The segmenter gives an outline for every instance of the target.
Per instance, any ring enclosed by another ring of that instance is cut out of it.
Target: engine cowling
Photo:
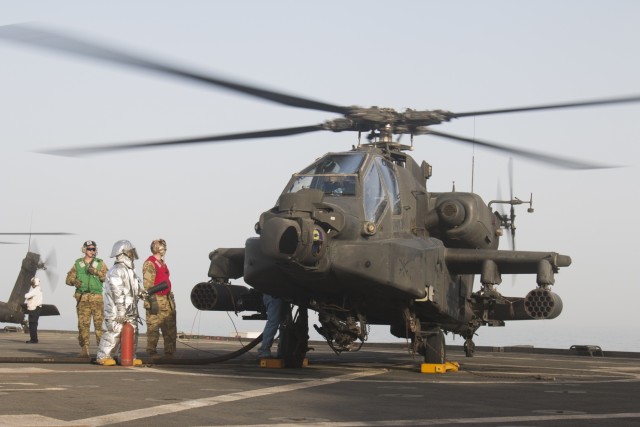
[[[487,205],[478,195],[473,193],[453,192],[432,194],[431,205],[435,207],[427,213],[425,226],[430,234],[442,240],[447,247],[477,249],[497,249],[499,241],[499,233],[500,225],[498,220]]]

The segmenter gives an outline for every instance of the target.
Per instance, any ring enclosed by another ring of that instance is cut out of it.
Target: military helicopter
[[[21,325],[24,331],[28,333],[28,322],[25,318],[26,310],[23,305],[24,301],[24,295],[28,292],[31,285],[31,278],[33,278],[38,270],[51,271],[46,264],[53,264],[53,262],[47,263],[43,262],[40,255],[34,252],[28,251],[21,264],[21,268],[10,296],[7,302],[0,301],[0,322],[5,323],[13,323]],[[60,315],[59,311],[55,305],[43,304],[40,316],[49,316]]]
[[[54,271],[54,267],[56,263],[55,252],[52,251],[47,257],[46,261],[42,259],[41,255],[29,249],[21,264],[21,269],[9,298],[7,302],[0,301],[0,323],[13,323],[21,325],[25,333],[28,332],[28,322],[25,318],[26,310],[24,306],[24,296],[28,291],[31,285],[31,280],[36,274],[38,270],[42,270],[47,274],[49,283],[54,287],[57,279]],[[0,232],[0,235],[20,236],[29,235],[29,246],[31,246],[31,236],[40,235],[68,235],[72,233],[58,232]],[[60,315],[59,311],[55,305],[43,304],[40,316],[47,316]],[[0,244],[19,244],[16,242],[10,242],[2,241]]]
[[[432,135],[566,168],[581,169],[609,167],[512,147],[434,130],[433,126],[466,117],[639,102],[638,96],[457,113],[443,110],[406,110],[402,112],[389,108],[334,105],[198,73],[166,63],[140,57],[59,32],[20,25],[0,28],[1,39],[125,65],[207,84],[284,105],[338,114],[343,116],[315,125],[161,141],[48,150],[44,153],[74,156],[124,150],[288,136],[320,131],[357,131],[359,142],[348,151],[328,153],[292,175],[273,207],[262,213],[255,227],[256,237],[248,238],[243,248],[220,248],[210,252],[209,280],[194,286],[190,298],[197,309],[261,313],[247,318],[264,318],[263,292],[283,299],[295,309],[284,324],[285,366],[300,367],[308,350],[308,310],[317,311],[320,324],[316,329],[337,353],[358,350],[367,339],[370,325],[389,325],[392,335],[410,340],[413,350],[423,356],[426,363],[444,363],[446,359],[445,333],[464,337],[466,356],[474,355],[473,336],[482,325],[503,326],[509,320],[553,319],[562,313],[562,300],[551,289],[559,269],[571,265],[571,257],[551,251],[498,250],[499,240],[505,228],[515,235],[514,208],[509,215],[494,211],[490,205],[532,204],[513,197],[488,203],[473,192],[432,191],[426,186],[433,170],[427,162],[417,163],[408,153],[417,135]],[[526,296],[506,297],[497,290],[504,274],[535,274],[536,285]],[[400,144],[394,137],[409,134],[411,145]],[[242,278],[251,288],[231,284],[231,280]],[[473,291],[474,275],[480,275],[480,290]]]

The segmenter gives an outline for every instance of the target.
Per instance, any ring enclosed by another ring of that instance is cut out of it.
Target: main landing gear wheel
[[[464,350],[466,357],[472,357],[474,356],[475,348],[475,344],[472,339],[466,339],[464,345]]]
[[[425,363],[432,364],[446,364],[446,351],[444,333],[440,330],[433,334],[428,335],[424,341],[424,359]]]
[[[308,313],[306,308],[300,307],[295,317],[288,315],[281,332],[282,336],[282,350],[284,361],[285,368],[302,368],[308,349]]]

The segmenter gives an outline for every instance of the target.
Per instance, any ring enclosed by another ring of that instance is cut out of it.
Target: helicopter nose
[[[275,217],[266,221],[261,231],[260,244],[264,254],[275,259],[293,261],[305,265],[312,266],[318,263],[325,253],[325,231],[312,220],[303,218],[289,218]]]

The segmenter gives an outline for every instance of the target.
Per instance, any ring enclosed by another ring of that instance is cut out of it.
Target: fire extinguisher
[[[132,366],[134,357],[134,328],[129,322],[125,322],[122,328],[121,335],[121,358],[120,362],[121,366]]]

